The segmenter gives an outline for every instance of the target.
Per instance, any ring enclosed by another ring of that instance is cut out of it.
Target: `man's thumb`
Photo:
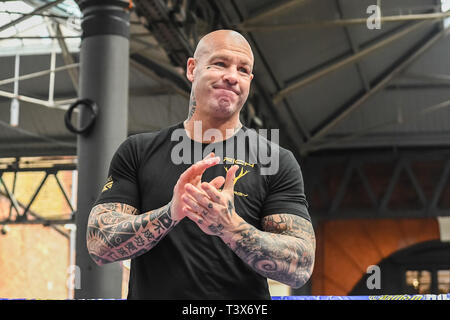
[[[236,171],[240,168],[239,167],[238,165],[234,165],[228,169],[226,177],[225,184],[223,189],[225,190],[229,190],[234,191],[234,183]]]
[[[215,178],[211,181],[210,180],[210,184],[214,186],[216,189],[220,189],[223,185],[225,181],[225,178],[221,176],[219,176]]]

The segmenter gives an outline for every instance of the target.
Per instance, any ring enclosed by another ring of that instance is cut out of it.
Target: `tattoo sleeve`
[[[257,272],[265,277],[281,282],[295,288],[299,288],[307,282],[311,275],[314,263],[315,247],[315,240],[314,231],[310,222],[300,217],[289,214],[276,214],[265,217],[262,222],[264,231],[259,230],[253,226],[243,221],[239,225],[231,234],[223,238],[227,244],[239,257]]]
[[[148,251],[156,245],[176,224],[171,217],[170,207],[171,203],[158,209],[141,214],[134,207],[120,203],[107,203],[100,204],[92,208],[89,218],[87,232],[87,247],[90,254],[94,261],[99,265],[122,260],[131,259],[141,255]]]

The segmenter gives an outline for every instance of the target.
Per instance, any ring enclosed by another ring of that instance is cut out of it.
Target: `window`
[[[406,283],[408,291],[414,294],[431,294],[431,272],[426,270],[419,270],[421,271],[413,270],[407,270],[406,273]]]
[[[440,270],[434,269],[432,270],[407,270],[405,274],[406,286],[408,294],[443,294],[450,293],[450,270]]]
[[[441,294],[450,293],[450,270],[438,270],[437,275],[438,284],[438,288],[439,294]]]

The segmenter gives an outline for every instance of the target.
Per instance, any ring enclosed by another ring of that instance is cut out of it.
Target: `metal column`
[[[80,68],[79,99],[92,99],[97,105],[99,110],[94,127],[87,133],[78,135],[78,193],[76,221],[77,230],[76,237],[76,262],[81,288],[75,288],[75,299],[121,298],[122,270],[118,262],[100,267],[95,264],[88,254],[86,243],[86,232],[89,213],[106,180],[110,160],[120,144],[127,138],[128,92],[129,54],[129,1],[91,0],[79,1],[79,6],[83,13],[83,33],[80,56]],[[79,125],[83,126],[89,121],[91,115],[88,108],[80,109]]]

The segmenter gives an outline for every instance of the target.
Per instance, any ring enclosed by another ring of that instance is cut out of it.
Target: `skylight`
[[[51,27],[54,22],[59,23],[62,35],[65,37],[66,44],[70,52],[79,51],[81,29],[80,24],[81,14],[76,3],[72,0],[67,0],[44,12],[40,12],[30,17],[3,30],[2,27],[20,18],[25,14],[33,12],[37,8],[47,3],[46,1],[34,1],[35,6],[30,5],[31,1],[0,1],[0,55],[31,54],[39,54],[48,53],[53,51],[60,52],[58,41],[52,37],[56,35]]]
[[[450,0],[441,0],[441,8],[442,12],[446,12],[450,10]],[[448,18],[444,20],[444,27],[446,28],[450,26],[450,18]]]

